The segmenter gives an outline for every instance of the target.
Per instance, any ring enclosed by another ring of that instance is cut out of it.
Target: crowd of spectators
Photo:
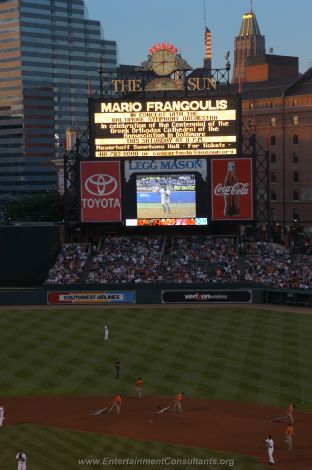
[[[155,236],[143,237],[108,236],[103,239],[99,253],[94,253],[86,279],[87,283],[111,284],[124,283],[191,283],[254,282],[272,286],[277,288],[312,289],[312,269],[311,256],[307,254],[294,254],[280,245],[264,242],[240,242],[235,238],[227,237],[191,236],[164,238]],[[68,244],[63,246],[62,251],[53,267],[50,271],[47,283],[79,283],[88,256],[90,252],[90,244]]]
[[[173,238],[162,264],[162,276],[164,281],[169,282],[177,282],[194,283],[236,281],[240,279],[241,272],[238,263],[237,241],[233,238],[217,238],[194,236],[192,237],[177,237]]]
[[[288,250],[281,246],[263,242],[255,242],[247,244],[244,258],[245,262],[244,271],[244,279],[247,281],[252,281],[270,285],[277,288],[307,289],[312,288],[312,271],[311,256],[307,255],[299,255],[291,254]]]
[[[69,244],[63,244],[62,249],[48,275],[47,284],[70,284],[77,283],[81,280],[81,276],[85,266],[91,248],[90,244],[82,243],[71,243]]]
[[[112,236],[104,239],[102,245],[100,252],[94,257],[87,280],[88,283],[137,283],[152,282],[156,281],[161,260],[162,242],[161,237],[121,237]]]

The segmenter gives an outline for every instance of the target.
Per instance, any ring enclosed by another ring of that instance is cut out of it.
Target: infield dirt
[[[276,468],[283,470],[312,470],[311,430],[312,414],[296,411],[295,416],[295,425],[296,435],[293,452],[288,452],[282,441],[286,423],[264,423],[265,419],[285,415],[285,410],[279,408],[260,405],[186,398],[184,402],[184,413],[176,413],[168,412],[157,414],[157,406],[164,407],[170,404],[171,399],[163,397],[144,397],[140,399],[132,397],[124,397],[120,415],[104,413],[95,417],[88,414],[99,408],[103,408],[111,402],[112,397],[102,396],[54,396],[52,397],[9,397],[3,399],[7,419],[5,425],[33,424],[65,428],[114,436],[134,438],[209,449],[253,456],[263,463],[267,463],[267,451],[262,440],[270,433],[275,443],[275,452]]]

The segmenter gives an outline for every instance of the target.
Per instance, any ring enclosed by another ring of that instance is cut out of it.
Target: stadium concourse
[[[50,269],[46,284],[124,284],[159,283],[163,282],[180,283],[193,283],[252,282],[284,289],[312,289],[312,264],[311,245],[307,244],[304,254],[293,253],[281,246],[274,243],[240,240],[234,237],[182,236],[169,237],[153,236],[108,236],[103,237],[97,248],[85,243],[64,244],[54,266]]]

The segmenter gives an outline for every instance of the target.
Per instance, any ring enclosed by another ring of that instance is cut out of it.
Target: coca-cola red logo
[[[217,184],[215,188],[214,189],[214,194],[218,196],[229,195],[247,195],[249,194],[249,190],[250,184],[248,183],[240,183],[238,182],[233,185],[224,185],[221,183]]]

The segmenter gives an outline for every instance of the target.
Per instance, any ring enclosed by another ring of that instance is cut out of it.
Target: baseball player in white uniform
[[[25,453],[21,450],[17,453],[16,458],[17,462],[18,466],[17,465],[17,470],[26,470],[26,457]]]
[[[170,213],[170,199],[171,191],[166,187],[168,186],[164,186],[164,187],[159,189],[160,194],[161,198],[161,204],[163,208],[164,212],[166,212]]]
[[[274,465],[275,462],[274,461],[273,455],[274,447],[274,442],[271,435],[268,435],[264,442],[268,450],[269,461],[269,465]]]
[[[2,403],[0,403],[0,427],[2,427],[4,418],[4,408]]]
[[[109,329],[107,324],[105,324],[104,327],[104,340],[108,340],[109,338]]]

